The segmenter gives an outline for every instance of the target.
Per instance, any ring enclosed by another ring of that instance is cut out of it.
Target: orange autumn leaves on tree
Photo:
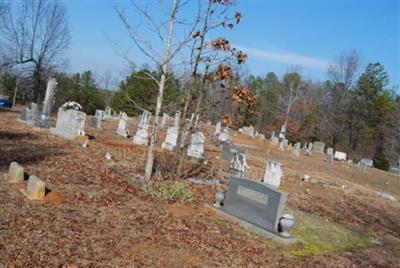
[[[231,95],[232,99],[240,103],[241,103],[245,104],[248,108],[252,108],[254,106],[255,102],[255,98],[254,94],[251,90],[251,89],[246,86],[242,85],[236,85],[231,88]]]
[[[223,80],[226,81],[230,81],[233,77],[233,75],[232,70],[230,66],[224,64],[220,64],[215,72],[210,75],[210,79],[213,81],[219,81]]]

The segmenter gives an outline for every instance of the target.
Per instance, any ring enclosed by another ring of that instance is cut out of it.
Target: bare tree
[[[62,60],[61,56],[69,44],[70,37],[67,22],[65,7],[57,1],[53,1],[39,0],[35,1],[23,0],[19,6],[12,9],[11,7],[4,15],[0,17],[2,26],[0,30],[1,57],[0,67],[22,65],[26,65],[30,72],[33,84],[33,99],[39,101],[45,89],[45,82],[47,74],[56,67]]]
[[[176,152],[180,155],[176,173],[180,176],[187,146],[192,134],[194,121],[190,121],[188,128],[188,136],[187,134],[181,142],[184,122],[190,107],[195,107],[192,109],[194,117],[202,111],[203,100],[210,82],[214,82],[219,81],[225,84],[232,78],[232,71],[229,65],[232,59],[237,60],[239,64],[244,62],[248,56],[241,51],[238,51],[229,44],[229,41],[224,38],[219,38],[212,40],[208,40],[208,37],[216,30],[220,28],[225,28],[232,29],[241,19],[241,15],[238,11],[232,17],[226,14],[233,2],[229,0],[225,1],[216,0],[209,1],[201,15],[201,28],[192,33],[193,38],[193,43],[191,51],[191,77],[185,100],[182,116],[179,126],[178,144],[184,144],[184,147],[176,146]],[[194,91],[197,92],[196,103],[192,103]]]
[[[151,32],[155,34],[159,42],[163,44],[163,52],[162,57],[154,48],[151,41],[146,39],[140,31],[130,23],[122,8],[115,6],[115,10],[122,21],[130,36],[137,48],[152,62],[161,70],[161,75],[159,79],[149,72],[145,72],[149,79],[154,80],[158,86],[158,92],[154,117],[150,139],[145,170],[145,178],[148,179],[151,177],[155,158],[154,153],[158,138],[159,120],[159,116],[161,111],[166,80],[167,78],[169,66],[172,60],[188,42],[192,38],[191,34],[192,30],[183,37],[183,39],[174,42],[174,32],[175,26],[178,20],[177,17],[178,10],[184,6],[188,1],[174,0],[168,15],[168,21],[159,21],[150,15],[146,10],[141,8],[132,0],[131,3],[151,28]],[[134,65],[136,64],[128,59],[131,64]],[[166,33],[163,32],[164,29]]]

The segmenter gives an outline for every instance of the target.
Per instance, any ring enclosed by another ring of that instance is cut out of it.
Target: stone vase
[[[219,208],[220,208],[223,201],[225,197],[225,195],[223,191],[217,190],[215,194],[215,200],[214,207]]]
[[[289,238],[291,237],[291,234],[288,232],[291,230],[295,223],[295,220],[293,216],[288,214],[283,214],[279,221],[279,232],[282,237]]]

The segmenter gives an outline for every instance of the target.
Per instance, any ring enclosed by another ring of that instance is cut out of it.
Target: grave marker
[[[282,214],[285,204],[287,198],[287,194],[265,184],[244,178],[231,177],[229,181],[229,185],[222,209],[224,211],[231,215],[255,225],[265,230],[276,233],[278,232],[278,224]]]
[[[50,132],[56,135],[66,139],[74,139],[80,135],[84,135],[84,129],[86,114],[83,112],[71,109],[64,110],[61,106],[57,115],[57,120],[55,128],[50,128]]]
[[[201,132],[196,132],[192,134],[190,142],[188,147],[187,154],[189,156],[202,159],[204,158],[204,149],[205,137],[203,133]]]
[[[314,142],[313,145],[313,152],[320,153],[324,153],[325,145],[325,143],[320,142],[316,141],[318,142]]]
[[[282,172],[281,163],[274,161],[269,160],[267,163],[267,164],[264,175],[263,182],[273,187],[278,188],[280,184],[282,176]]]
[[[151,113],[145,110],[140,117],[140,120],[138,125],[138,129],[134,137],[133,136],[133,141],[135,144],[142,145],[147,145],[148,143],[148,136],[149,138],[148,131]]]
[[[24,168],[16,162],[11,162],[10,166],[9,167],[9,171],[7,175],[6,173],[9,182],[12,183],[16,183],[24,181]]]

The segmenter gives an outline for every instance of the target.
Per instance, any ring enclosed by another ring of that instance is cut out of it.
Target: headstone
[[[44,199],[45,193],[45,183],[36,176],[35,175],[31,175],[28,180],[26,193],[29,199],[37,200],[41,200]]]
[[[396,167],[392,166],[389,168],[389,171],[390,173],[400,175],[400,167]]]
[[[326,162],[330,164],[333,163],[334,159],[334,157],[333,148],[329,148],[327,149],[326,158]]]
[[[187,154],[189,156],[202,159],[204,158],[204,149],[205,137],[203,133],[201,132],[196,132],[192,134],[190,142],[188,147]]]
[[[138,129],[134,137],[133,138],[133,143],[140,145],[147,145],[148,143],[148,137],[149,139],[148,131],[150,120],[150,116],[151,116],[150,112],[149,112],[145,110],[140,117],[140,120],[138,125]]]
[[[116,131],[116,135],[117,134],[126,138],[128,135],[127,125],[128,117],[126,113],[122,113],[120,119],[119,117],[118,127]]]
[[[28,121],[28,118],[31,117],[31,112],[29,108],[26,107],[22,109],[21,112],[20,116],[20,120],[25,122]]]
[[[320,142],[316,141],[318,142],[314,142],[313,145],[313,152],[318,153],[324,153],[325,145],[325,143]]]
[[[105,117],[105,111],[98,109],[96,109],[95,114],[96,117],[100,118],[100,120],[103,120]]]
[[[176,147],[177,143],[178,133],[178,129],[175,127],[168,127],[166,136],[165,140],[162,144],[162,148],[171,151]]]
[[[112,111],[111,107],[107,106],[105,109],[105,114],[104,118],[107,118],[112,116]]]
[[[240,177],[244,176],[244,173],[247,168],[249,168],[247,164],[246,158],[246,154],[245,153],[235,152],[233,153],[232,154],[232,160],[231,158],[229,169],[230,167],[230,172],[233,176]]]
[[[367,163],[363,161],[359,161],[358,165],[357,165],[359,170],[365,172],[367,168]]]
[[[300,142],[296,143],[292,152],[291,156],[294,157],[299,157],[300,155],[301,144],[299,143]]]
[[[288,144],[288,140],[286,139],[282,139],[279,145],[279,150],[281,151],[285,151]]]
[[[254,127],[252,126],[248,126],[250,127],[243,127],[243,129],[242,133],[249,136],[253,138],[255,133],[254,132]]]
[[[10,183],[15,183],[22,182],[24,179],[24,168],[16,162],[12,162],[10,165],[8,174],[7,175],[8,179]]]
[[[102,117],[98,116],[92,116],[91,119],[92,127],[97,130],[101,130],[102,121]]]
[[[373,167],[373,160],[371,159],[364,158],[359,161],[361,162],[365,162],[366,166],[369,167]]]
[[[274,146],[278,146],[279,144],[279,138],[278,137],[274,137],[271,141],[271,145]]]
[[[224,128],[222,132],[220,132],[217,136],[218,145],[225,143],[229,143],[230,139],[230,135],[228,129]]]
[[[243,148],[236,145],[232,143],[224,143],[223,146],[223,159],[231,161],[232,157],[233,159],[234,154],[239,153],[246,155],[246,149]]]
[[[270,140],[273,141],[274,140],[276,136],[275,135],[275,131],[272,131],[271,137]]]
[[[62,108],[60,108],[57,115],[57,120],[55,128],[50,128],[50,132],[56,135],[66,139],[74,139],[80,135],[84,135],[84,129],[86,114],[83,112],[71,109],[65,110]]]
[[[215,131],[215,135],[217,135],[218,136],[221,131],[221,123],[222,125],[221,121],[218,121],[216,124]]]
[[[313,143],[310,142],[310,144],[309,142],[306,150],[306,155],[311,156],[312,156],[313,148]]]
[[[278,233],[278,224],[284,210],[287,194],[263,183],[243,178],[231,177],[229,181],[229,185],[222,210],[233,216],[234,216],[271,232]]]
[[[273,187],[278,188],[280,184],[282,176],[282,172],[281,163],[274,161],[268,161],[265,172],[263,180],[263,182]]]
[[[257,138],[263,141],[266,139],[264,134],[262,134],[258,133],[256,136]]]
[[[34,126],[36,121],[36,118],[37,120],[39,116],[39,112],[37,104],[32,102],[31,104],[30,113],[27,114],[27,118],[26,123],[30,126]]]
[[[200,114],[196,114],[194,125],[194,128],[197,128],[198,127],[199,119]]]
[[[174,122],[174,127],[178,128],[179,127],[179,123],[181,115],[181,112],[179,111],[175,113]]]
[[[164,112],[162,117],[160,126],[161,128],[165,128],[167,125],[167,121],[169,118],[168,114]]]
[[[44,128],[50,128],[51,126],[51,114],[53,107],[53,106],[55,99],[55,91],[57,84],[57,82],[55,78],[49,78],[46,91],[42,109],[42,114],[36,118],[35,122],[35,126],[41,127]]]
[[[347,159],[347,154],[343,152],[335,151],[334,155],[334,159],[341,161],[346,161]]]
[[[287,125],[288,124],[284,123],[281,128],[279,135],[280,140],[281,139],[285,139],[286,137],[287,129]]]

